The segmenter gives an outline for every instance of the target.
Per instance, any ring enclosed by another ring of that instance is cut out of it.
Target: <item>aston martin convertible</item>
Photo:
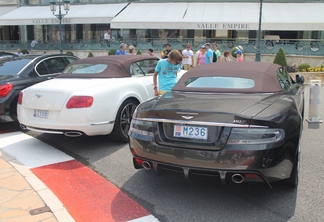
[[[276,64],[260,62],[225,62],[203,65],[193,68],[183,75],[171,91],[159,97],[155,97],[140,104],[134,113],[129,132],[130,140],[129,144],[133,159],[134,168],[139,169],[153,170],[158,176],[169,172],[178,173],[189,179],[196,177],[206,176],[213,177],[223,183],[264,182],[271,187],[271,182],[282,181],[295,188],[298,183],[298,175],[300,148],[300,142],[303,126],[304,104],[304,77],[298,74],[292,78],[283,67]]]

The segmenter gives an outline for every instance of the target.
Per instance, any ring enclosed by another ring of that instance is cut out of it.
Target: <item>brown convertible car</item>
[[[276,64],[260,62],[225,62],[198,66],[184,74],[171,91],[161,96],[153,98],[140,104],[134,113],[129,132],[130,139],[129,143],[135,169],[143,168],[147,170],[154,170],[158,175],[170,172],[180,173],[186,178],[198,176],[207,176],[218,177],[222,183],[265,182],[271,187],[272,182],[283,180],[292,187],[296,187],[298,183],[298,170],[299,166],[300,142],[303,127],[304,99],[303,76],[297,75],[293,80],[284,69]]]

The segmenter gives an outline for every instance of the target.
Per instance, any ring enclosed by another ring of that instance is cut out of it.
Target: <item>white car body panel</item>
[[[52,133],[60,133],[57,131],[79,131],[84,133],[89,136],[110,134],[113,128],[115,119],[119,108],[124,101],[129,98],[136,98],[140,103],[154,96],[153,83],[153,78],[151,74],[147,76],[139,76],[126,78],[88,79],[90,78],[80,79],[71,79],[59,78],[40,83],[23,90],[23,103],[17,106],[18,119],[21,124],[26,126],[33,130],[38,131]],[[92,96],[94,99],[92,106],[88,108],[81,108],[67,109],[66,104],[72,96]],[[34,110],[48,110],[48,118],[38,118],[34,117]]]

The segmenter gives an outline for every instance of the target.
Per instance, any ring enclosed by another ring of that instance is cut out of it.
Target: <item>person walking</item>
[[[126,50],[127,46],[125,43],[121,43],[120,45],[120,49],[117,50],[115,54],[116,55],[126,55],[127,54]]]
[[[136,55],[135,48],[133,45],[130,45],[128,48],[128,54],[132,55]]]
[[[213,43],[213,52],[216,56],[216,61],[214,61],[214,59],[213,58],[213,62],[218,62],[220,61],[221,53],[218,49],[218,44],[217,43]]]
[[[194,55],[192,50],[191,49],[191,45],[189,42],[186,47],[187,48],[182,51],[183,58],[182,62],[184,71],[185,70],[188,70],[193,67],[193,57]]]
[[[206,64],[206,49],[205,45],[202,45],[198,53],[197,61],[196,65],[199,65]]]
[[[161,52],[161,58],[166,59],[164,58],[168,58],[168,56],[171,51],[171,46],[169,43],[164,46],[166,47],[164,51]]]
[[[104,40],[108,47],[109,46],[110,46],[111,41],[111,37],[110,30],[109,28],[105,33],[104,36]]]
[[[154,56],[153,51],[153,49],[151,48],[148,49],[148,53],[150,56]]]
[[[16,53],[15,54],[16,56],[20,56],[24,54],[22,53],[20,48],[18,48]]]
[[[227,50],[224,52],[224,56],[221,60],[221,62],[230,62],[231,61],[230,56],[231,53],[229,53],[231,52]]]
[[[172,50],[169,54],[169,58],[159,60],[155,68],[155,70],[153,76],[154,91],[154,95],[157,96],[161,95],[171,90],[176,83],[177,81],[177,73],[180,69],[181,67],[182,57],[181,53],[177,50]],[[157,79],[158,81],[158,86],[157,83]]]
[[[243,62],[243,58],[242,54],[243,54],[241,50],[239,49],[238,49],[233,53],[236,54],[236,58],[237,57],[236,61],[241,62]]]
[[[213,52],[211,48],[210,47],[210,43],[206,43],[205,45],[206,51],[206,59],[205,64],[209,64],[213,62]]]

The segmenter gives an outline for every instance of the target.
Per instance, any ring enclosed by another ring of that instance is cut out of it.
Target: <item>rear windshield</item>
[[[101,73],[109,66],[106,64],[75,64],[66,68],[63,73],[68,74],[96,74]]]
[[[227,89],[249,89],[254,87],[255,83],[253,79],[246,78],[232,77],[224,77],[216,76],[214,77],[197,77],[188,79],[185,83],[185,86],[189,88],[202,88]]]
[[[29,59],[23,59],[19,60],[0,60],[0,78],[6,76],[17,76],[20,71],[32,60]]]

